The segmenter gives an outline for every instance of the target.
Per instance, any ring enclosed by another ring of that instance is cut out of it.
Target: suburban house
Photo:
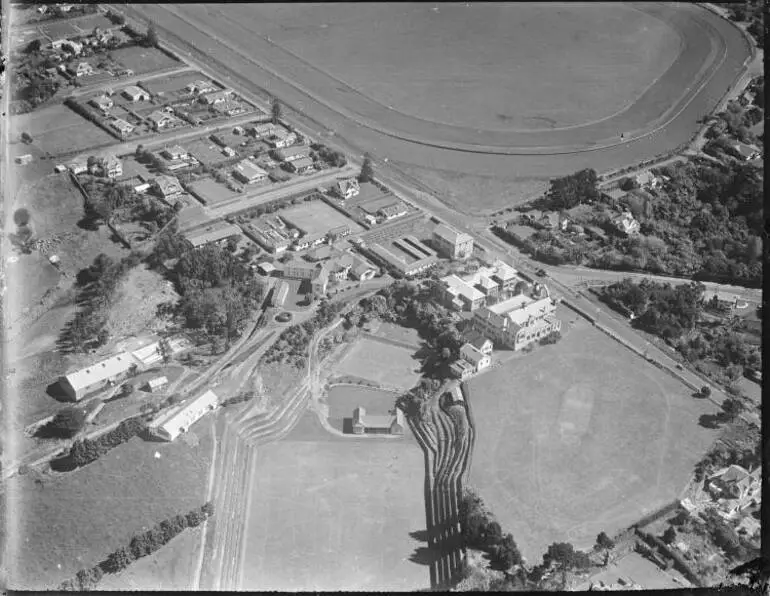
[[[361,407],[356,407],[353,413],[352,428],[354,434],[382,434],[403,435],[405,426],[405,420],[403,412],[397,407],[395,411],[395,415],[367,415],[365,408]]]
[[[360,186],[358,182],[355,178],[348,178],[337,181],[335,188],[336,193],[344,200],[352,198],[356,196],[360,193]]]
[[[649,187],[654,189],[660,186],[661,180],[656,176],[649,170],[647,170],[637,174],[634,178],[637,185],[641,188]]]
[[[109,178],[116,178],[122,176],[123,171],[120,159],[113,155],[109,155],[106,157],[96,159],[95,163],[89,168],[90,173],[100,175]]]
[[[200,102],[209,105],[214,105],[221,102],[228,100],[233,93],[233,90],[225,89],[209,93],[201,94],[200,98]]]
[[[246,110],[244,106],[239,102],[228,99],[217,103],[212,106],[213,110],[218,114],[231,117],[245,112]]]
[[[80,159],[69,163],[68,166],[70,172],[76,175],[81,174],[87,172],[88,169],[86,160]]]
[[[405,215],[408,211],[406,206],[403,202],[399,201],[392,205],[386,206],[381,208],[377,211],[377,215],[381,216],[385,221],[389,221]]]
[[[209,390],[196,398],[163,414],[150,423],[149,429],[152,434],[168,441],[173,441],[181,434],[187,432],[192,425],[209,412],[214,410],[218,404],[218,396]]]
[[[147,116],[147,119],[150,123],[155,131],[158,131],[166,128],[172,124],[176,120],[173,116],[160,110],[156,110]]]
[[[246,229],[247,235],[264,248],[270,252],[275,254],[283,252],[287,250],[291,243],[289,239],[284,234],[264,222],[249,224]]]
[[[730,518],[749,508],[758,508],[761,504],[761,493],[762,487],[761,466],[750,472],[741,466],[733,464],[714,473],[706,481],[706,488],[712,497],[718,501],[720,513],[725,517]]]
[[[620,215],[612,219],[613,225],[622,233],[629,236],[637,234],[640,229],[640,225],[630,212],[626,211]]]
[[[458,231],[444,224],[439,224],[433,232],[433,241],[439,253],[451,259],[463,260],[471,256],[473,249],[473,239],[470,235]]]
[[[289,285],[285,281],[281,281],[280,283],[273,288],[271,300],[271,306],[279,308],[283,306],[288,295],[289,289]]]
[[[277,151],[280,160],[286,162],[291,162],[300,159],[309,157],[309,147],[302,145],[294,146],[284,148]]]
[[[313,278],[317,270],[323,267],[322,263],[310,263],[297,259],[293,259],[283,264],[283,275],[285,278],[309,280]]]
[[[94,74],[94,68],[87,62],[79,62],[76,66],[68,68],[69,72],[75,76],[80,77]]]
[[[60,388],[74,401],[78,401],[87,395],[96,391],[104,389],[113,384],[138,366],[137,361],[129,354],[124,352],[80,370],[67,374],[59,379]]]
[[[150,94],[143,89],[135,85],[131,85],[126,87],[121,93],[125,98],[132,102],[149,101],[150,99]]]
[[[474,367],[474,372],[479,372],[484,369],[488,368],[491,364],[491,356],[482,352],[470,343],[467,343],[460,347],[460,356]]]
[[[492,338],[495,343],[517,350],[521,349],[529,344],[542,338],[554,331],[559,331],[561,327],[561,321],[553,317],[557,303],[548,295],[536,300],[524,294],[520,294],[497,304],[483,307],[474,312],[473,326],[481,333],[488,337]]]
[[[626,197],[628,193],[620,188],[616,186],[616,187],[605,189],[601,191],[601,194],[605,201],[606,201],[612,206],[616,206],[620,200]]]
[[[162,156],[170,160],[182,160],[188,158],[188,152],[184,148],[179,145],[175,145],[173,146],[164,148],[161,152]]]
[[[216,91],[218,89],[211,81],[197,80],[192,83],[188,84],[185,89],[188,93],[197,94],[195,95],[205,94]]]
[[[463,359],[457,359],[450,366],[450,373],[456,378],[464,381],[472,377],[475,373],[473,365]]]
[[[278,149],[288,148],[294,144],[296,140],[296,134],[288,131],[282,128],[276,128],[271,136],[268,140],[268,144],[272,147]]]
[[[258,138],[264,138],[269,137],[273,135],[276,129],[275,125],[271,123],[264,123],[247,127],[246,132]]]
[[[445,306],[458,310],[473,311],[486,303],[487,297],[496,298],[504,293],[515,291],[518,283],[523,281],[518,276],[516,270],[500,260],[496,260],[492,266],[481,267],[474,273],[461,277],[453,274],[440,279],[434,290],[436,296]]]
[[[129,123],[125,120],[120,118],[115,117],[109,121],[109,126],[114,130],[119,133],[122,138],[129,136],[133,131],[135,127]]]
[[[376,268],[364,261],[360,261],[351,267],[349,274],[354,280],[361,281],[366,281],[372,279],[379,272]]]
[[[235,165],[233,172],[234,177],[241,182],[248,184],[256,183],[267,179],[268,175],[266,171],[248,159],[242,161]]]
[[[155,392],[163,387],[168,384],[168,380],[166,376],[161,376],[159,377],[153,378],[147,381],[146,386],[147,391],[151,392]]]
[[[314,168],[314,163],[312,159],[308,157],[303,157],[289,162],[289,167],[294,173],[301,174],[305,174],[311,172]]]
[[[476,331],[472,329],[464,334],[464,338],[467,344],[471,345],[484,354],[491,355],[493,351],[493,342]]]
[[[83,46],[81,43],[64,38],[63,39],[59,39],[51,41],[51,47],[57,51],[62,51],[64,45],[71,47],[75,55],[78,55],[82,52]]]
[[[106,113],[113,107],[114,103],[112,99],[106,96],[100,96],[90,100],[89,104],[98,109],[104,113]]]
[[[760,157],[760,153],[758,148],[754,146],[745,144],[740,142],[733,145],[733,148],[738,155],[741,160],[746,161],[752,161]]]
[[[168,176],[162,175],[155,178],[153,182],[153,186],[160,196],[161,198],[165,199],[173,197],[183,193],[184,191],[178,179],[172,176]]]
[[[271,263],[266,261],[260,263],[255,266],[261,275],[267,276],[271,276],[275,272],[279,270]]]

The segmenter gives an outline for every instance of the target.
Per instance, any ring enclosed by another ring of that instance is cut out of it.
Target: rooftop
[[[444,224],[439,224],[434,230],[434,234],[450,243],[455,244],[472,240],[472,236],[454,229]]]
[[[76,390],[87,388],[128,371],[132,365],[137,364],[136,360],[132,358],[130,354],[124,352],[116,355],[94,364],[86,368],[64,375],[71,386]]]

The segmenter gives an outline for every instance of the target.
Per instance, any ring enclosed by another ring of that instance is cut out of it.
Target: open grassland
[[[428,567],[410,558],[418,556],[425,544],[420,541],[425,533],[424,480],[423,455],[417,443],[411,440],[341,439],[326,433],[309,412],[285,440],[260,447],[256,461],[251,506],[247,520],[242,590],[383,590],[408,591],[430,587]]]
[[[203,505],[211,453],[211,417],[197,423],[190,431],[200,439],[193,448],[193,442],[180,440],[173,443],[148,442],[135,438],[82,469],[66,474],[31,474],[12,478],[6,487],[9,516],[13,521],[7,532],[16,539],[8,544],[7,568],[11,570],[8,587],[12,589],[52,589],[79,570],[99,563],[113,550],[128,543],[133,535],[171,516]]]
[[[506,530],[511,530],[525,557],[534,563],[552,541],[570,541],[578,548],[591,548],[600,530],[612,534],[676,498],[686,484],[694,466],[716,437],[715,432],[698,426],[699,415],[715,412],[713,403],[693,398],[686,387],[579,319],[565,327],[563,339],[557,345],[540,347],[470,381],[470,402],[474,413],[477,437],[470,478]]]
[[[671,26],[630,6],[552,3],[443,4],[437,11],[431,4],[402,4],[396,7],[381,4],[248,7],[244,5],[228,7],[226,19],[270,37],[272,41],[384,106],[426,120],[485,129],[537,129],[579,125],[610,116],[635,100],[677,57],[680,41]]]
[[[346,431],[344,420],[352,418],[354,408],[363,407],[368,415],[387,415],[394,409],[396,400],[399,394],[360,386],[341,385],[332,387],[328,392],[326,399],[329,406],[329,422],[339,430]]]
[[[118,61],[126,68],[131,69],[135,75],[139,75],[152,72],[181,66],[181,63],[156,48],[149,48],[141,46],[132,46],[111,51],[114,60]]]
[[[336,368],[336,374],[342,376],[352,376],[372,381],[385,386],[407,389],[415,385],[420,375],[419,371],[415,372],[420,366],[420,362],[414,357],[414,353],[405,348],[380,342],[369,338],[365,338],[358,341],[343,360]]]
[[[64,105],[60,104],[38,110],[30,114],[15,116],[11,118],[11,134],[15,139],[24,132],[28,133],[33,139],[33,144],[38,147],[44,152],[57,155],[82,152],[89,148],[117,143],[116,139],[98,126],[86,120]]]

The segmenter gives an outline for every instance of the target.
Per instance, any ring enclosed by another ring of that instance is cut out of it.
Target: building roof
[[[172,176],[161,175],[156,177],[154,181],[160,191],[164,196],[167,195],[182,193],[183,189],[178,179]]]
[[[121,92],[132,96],[143,95],[149,95],[149,93],[143,89],[135,85],[131,85],[124,88]]]
[[[169,147],[165,147],[163,151],[170,155],[187,155],[188,151],[185,148],[178,144]]]
[[[367,415],[364,407],[358,407],[354,409],[353,418],[353,423],[360,423],[369,428],[382,428],[380,429],[390,428],[393,423],[396,422],[402,425],[404,424],[404,416],[402,411],[396,407],[396,415]]]
[[[729,465],[731,466],[720,469],[709,477],[711,479],[718,479],[725,483],[738,482],[748,477],[751,474],[744,468],[736,464]]]
[[[320,246],[311,249],[305,256],[308,260],[317,261],[326,260],[340,255],[340,251],[332,245],[325,244]]]
[[[163,414],[153,421],[151,425],[156,428],[161,427],[173,436],[177,434],[179,428],[184,427],[188,427],[197,420],[211,407],[215,407],[218,403],[218,398],[213,391],[208,390],[196,398],[186,403]]]
[[[268,273],[276,270],[276,268],[272,263],[266,262],[262,262],[257,265],[257,267]]]
[[[75,391],[81,390],[103,382],[126,372],[138,362],[129,354],[124,352],[96,363],[88,367],[65,375],[65,378]]]
[[[753,155],[757,154],[759,150],[756,147],[739,142],[734,145],[734,149],[744,157],[750,157]]]
[[[457,243],[472,241],[472,237],[466,233],[461,232],[451,227],[444,224],[440,224],[434,229],[433,234],[452,244],[459,244]]]
[[[196,247],[203,245],[207,243],[221,240],[230,236],[241,234],[241,230],[238,226],[224,222],[220,222],[185,233],[186,238]]]
[[[164,385],[168,383],[168,380],[166,376],[161,376],[149,380],[148,383],[149,387],[153,389]]]
[[[360,186],[358,182],[355,178],[348,178],[337,181],[337,185],[339,189],[342,194],[346,194],[349,189],[359,190]]]
[[[279,149],[278,153],[281,159],[285,160],[291,157],[300,156],[307,156],[309,153],[309,147],[304,145],[295,146]]]
[[[399,201],[391,205],[380,208],[378,212],[387,217],[397,215],[401,213],[405,213],[407,210],[406,205]]]
[[[473,372],[473,368],[471,364],[466,361],[462,359],[458,359],[450,364],[450,368],[453,372],[462,374],[464,372]]]
[[[492,343],[490,339],[487,338],[477,331],[473,329],[467,331],[463,336],[467,343],[479,350],[483,348],[485,344]]]
[[[461,352],[465,358],[476,364],[481,360],[488,356],[482,352],[471,343],[465,343],[461,348]]]
[[[172,116],[159,110],[157,110],[147,115],[147,119],[157,124],[164,121],[173,119]]]
[[[246,178],[250,180],[267,177],[267,173],[266,171],[254,163],[250,160],[246,159],[236,164],[235,169]]]
[[[313,166],[314,163],[312,159],[308,157],[302,157],[291,162],[293,168],[297,170],[308,167]]]
[[[472,302],[479,300],[483,300],[485,295],[480,291],[467,283],[462,279],[455,275],[450,275],[441,279],[446,285],[448,291],[454,295],[461,295]]]
[[[601,191],[604,195],[613,200],[617,200],[621,199],[626,196],[627,192],[618,187],[607,189]]]

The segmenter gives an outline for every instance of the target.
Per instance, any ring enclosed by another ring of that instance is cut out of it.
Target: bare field
[[[336,368],[337,375],[348,375],[366,379],[387,386],[398,386],[405,389],[413,387],[416,383],[421,373],[414,371],[420,367],[420,362],[414,357],[412,352],[404,348],[384,343],[368,338],[364,338],[357,341],[345,358]]]
[[[312,414],[308,413],[284,441],[260,447],[255,466],[251,507],[246,523],[243,583],[238,588],[248,590],[321,590],[408,591],[430,587],[428,567],[419,562],[419,553],[426,544],[417,539],[425,532],[424,475],[423,455],[417,443],[411,440],[340,439],[324,432]]]
[[[282,218],[296,227],[303,230],[308,234],[312,235],[325,233],[333,228],[345,225],[349,226],[354,234],[360,232],[363,228],[322,201],[316,200],[285,209],[280,212]]]
[[[134,47],[120,48],[112,51],[113,58],[138,75],[166,69],[176,67],[182,66],[182,63],[172,58],[156,48],[150,48],[139,46],[132,46]]]
[[[696,462],[715,440],[717,434],[698,425],[699,415],[716,410],[712,403],[692,398],[690,390],[573,315],[574,324],[563,324],[564,338],[554,346],[542,346],[472,380],[470,402],[474,413],[477,437],[470,478],[506,530],[512,532],[525,557],[531,562],[538,559],[553,541],[570,541],[578,548],[590,548],[601,530],[611,535],[677,497],[686,484]]]

